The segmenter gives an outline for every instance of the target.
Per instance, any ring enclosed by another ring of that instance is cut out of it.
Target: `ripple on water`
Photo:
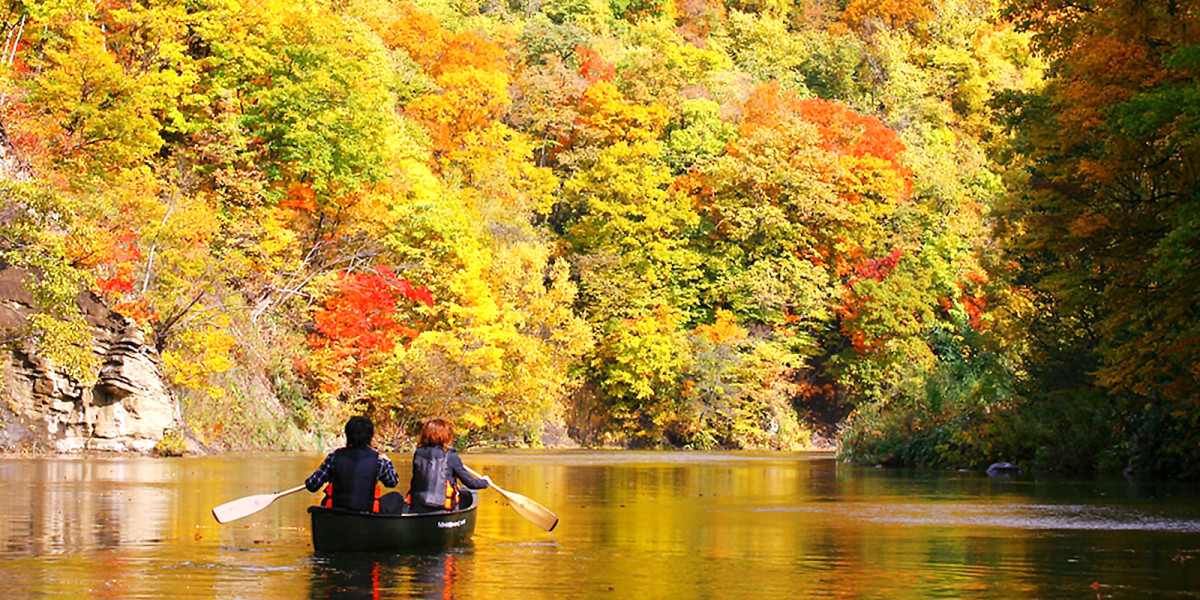
[[[161,567],[165,570],[204,571],[238,572],[243,573],[272,573],[301,572],[305,569],[300,565],[256,565],[203,562],[185,561]]]
[[[907,525],[959,527],[963,526],[1008,528],[1032,530],[1155,531],[1185,533],[1200,533],[1200,520],[1169,517],[1116,507],[1103,507],[1087,505],[1021,504],[957,504],[953,503],[933,504],[922,503],[902,504],[824,503],[818,505],[810,505],[756,508],[755,512],[782,512],[825,513],[878,523]]]

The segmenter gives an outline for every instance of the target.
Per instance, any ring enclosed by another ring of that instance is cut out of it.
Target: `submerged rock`
[[[998,477],[1018,475],[1021,471],[1020,467],[1007,462],[998,462],[991,465],[987,468],[987,474],[990,476]]]

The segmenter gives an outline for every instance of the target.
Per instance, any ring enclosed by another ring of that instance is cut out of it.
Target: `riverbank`
[[[33,459],[56,458],[89,459],[145,458],[214,457],[252,453],[287,455],[299,452],[294,449],[221,449],[205,448],[199,451],[188,451],[181,454],[165,454],[157,452],[121,452],[84,450],[75,452],[30,451],[0,452],[0,459]],[[663,453],[678,452],[697,454],[711,453],[711,450],[691,450],[675,448],[636,449],[625,446],[606,445],[602,446],[584,446],[576,445],[534,447],[513,445],[489,445],[471,446],[458,451],[463,454],[501,453],[511,451],[582,453],[591,452],[659,452]],[[838,450],[832,446],[813,446],[785,451],[759,450],[720,450],[720,452],[781,454],[806,453],[834,456]],[[412,453],[413,446],[405,447],[391,447],[381,450],[388,453]],[[331,446],[323,448],[298,451],[304,453],[321,454],[330,452],[341,446]]]

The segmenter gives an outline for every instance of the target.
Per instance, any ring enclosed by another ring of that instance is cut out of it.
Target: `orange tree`
[[[398,278],[389,267],[379,266],[366,273],[335,273],[332,291],[321,306],[314,311],[313,318],[316,331],[308,338],[313,350],[312,363],[321,366],[310,370],[321,393],[355,399],[359,397],[364,371],[371,363],[389,354],[396,345],[407,343],[419,335],[419,325],[401,302],[417,302],[430,306],[435,303],[428,289],[415,287],[406,279]]]
[[[921,330],[922,313],[928,313],[933,300],[915,277],[905,276],[902,283],[888,283],[898,265],[913,264],[920,245],[901,217],[910,202],[911,174],[900,159],[903,148],[895,132],[878,121],[830,101],[801,99],[772,85],[763,85],[748,98],[740,136],[707,171],[702,196],[698,199],[719,244],[710,251],[728,260],[712,262],[722,270],[714,272],[713,301],[732,307],[745,319],[795,331],[809,346],[806,352],[813,353],[830,325],[835,325],[857,361],[871,356],[890,363],[902,359],[887,350],[890,340],[912,337]]]

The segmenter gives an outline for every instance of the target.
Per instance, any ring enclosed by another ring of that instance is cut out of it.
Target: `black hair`
[[[374,429],[373,424],[369,418],[362,416],[356,416],[349,419],[345,426],[346,443],[347,447],[368,447],[373,437]]]

